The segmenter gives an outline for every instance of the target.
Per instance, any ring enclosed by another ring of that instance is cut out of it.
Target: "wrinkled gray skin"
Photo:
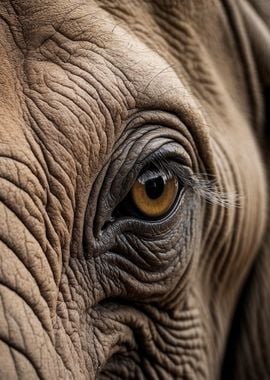
[[[0,4],[0,329],[0,379],[181,379],[269,379],[269,369],[269,251],[267,243],[267,169],[270,157],[263,152],[268,128],[264,97],[269,87],[269,1],[228,1],[208,0],[150,1],[2,0]],[[151,161],[156,154],[161,161],[168,156],[187,174],[180,178],[181,194],[170,213],[156,222],[116,211],[129,192],[147,159]]]

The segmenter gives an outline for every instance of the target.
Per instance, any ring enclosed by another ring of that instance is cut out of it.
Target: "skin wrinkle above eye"
[[[114,53],[114,59],[116,60],[117,57]],[[197,125],[200,125],[198,123],[198,119],[197,121]],[[114,64],[115,66],[115,61]],[[125,35],[124,36],[125,38]],[[124,41],[124,40],[123,39],[123,41]],[[119,44],[119,41],[118,42]],[[104,55],[104,54],[103,53],[103,55]],[[183,97],[183,94],[182,95]],[[190,102],[190,99],[189,100]]]
[[[99,85],[92,87],[98,89],[105,89],[114,99],[120,103],[124,101],[128,109],[131,108],[132,100],[135,94],[130,82],[123,76],[123,72],[119,71],[115,65],[106,60],[104,56],[95,51],[95,49],[87,49],[87,43],[84,43],[85,49],[81,43],[81,49],[76,49],[76,54],[73,52],[72,47],[74,43],[67,38],[65,43],[61,40],[65,37],[60,34],[58,39],[54,38],[54,43],[61,47],[61,49],[69,50],[70,58],[68,62],[63,62],[61,58],[54,55],[54,52],[51,56],[50,51],[51,47],[48,44],[42,48],[41,52],[44,57],[52,59],[61,67],[69,72],[74,78],[73,80],[78,80],[87,93],[88,89],[81,80],[82,72],[84,73],[83,77],[88,82],[95,82]],[[117,86],[121,88],[125,96],[121,97],[116,88],[107,86],[104,81],[104,77],[109,75],[113,78],[112,83]],[[116,112],[108,109],[106,114],[108,118],[116,116]],[[102,99],[102,91],[96,91],[96,96]],[[106,102],[103,102],[102,106],[106,108]],[[93,62],[91,66],[89,66],[89,61]],[[121,82],[121,86],[119,86],[119,79]],[[95,70],[91,70],[92,66]]]

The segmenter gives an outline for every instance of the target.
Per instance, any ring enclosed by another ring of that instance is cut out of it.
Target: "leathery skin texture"
[[[269,207],[268,203],[270,62],[270,6],[268,0],[123,0],[23,0],[1,0],[0,8],[0,379],[78,379],[184,379],[188,380],[237,379],[270,379],[270,345],[269,330],[270,312]],[[168,171],[179,178],[179,194],[169,213],[153,220],[132,212],[126,203],[132,187],[142,172],[146,175],[156,161],[156,171]]]

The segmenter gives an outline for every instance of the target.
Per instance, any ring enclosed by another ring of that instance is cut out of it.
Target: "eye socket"
[[[150,218],[159,218],[165,215],[171,208],[175,201],[178,194],[178,179],[174,176],[167,178],[158,173],[154,175],[153,174],[152,178],[144,180],[137,179],[131,189],[131,196],[132,200],[137,208],[145,217]]]

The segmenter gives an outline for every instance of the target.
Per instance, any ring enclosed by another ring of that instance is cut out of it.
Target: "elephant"
[[[266,0],[2,0],[0,6],[0,288],[0,379],[78,379],[169,380],[270,379],[270,285],[269,198],[270,2]]]

